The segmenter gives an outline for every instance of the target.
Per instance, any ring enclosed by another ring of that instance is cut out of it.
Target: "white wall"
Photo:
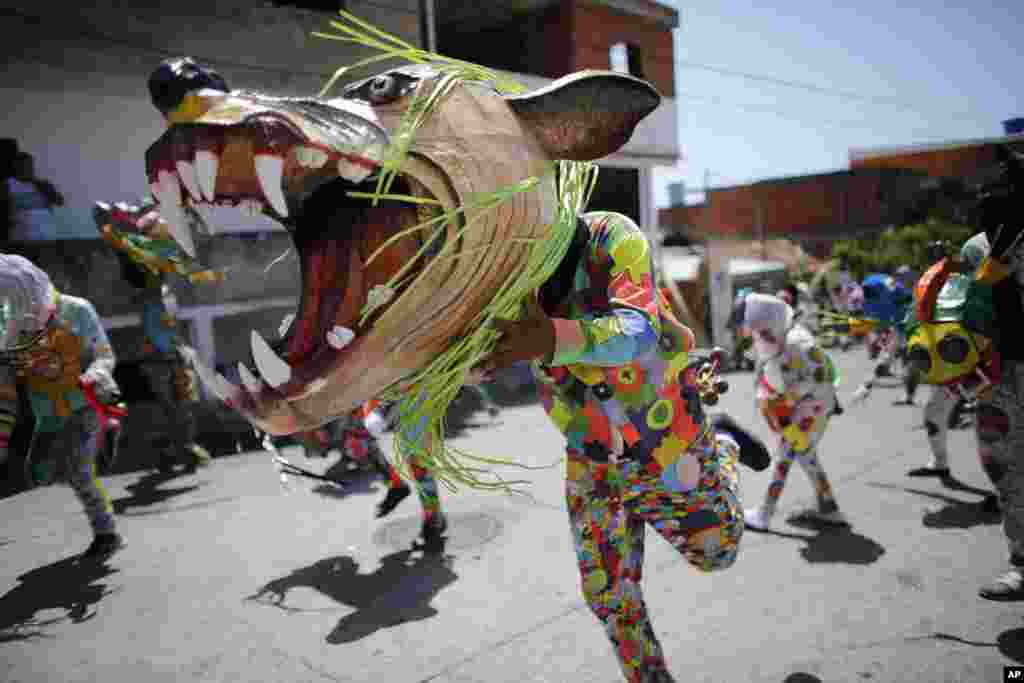
[[[144,161],[146,148],[163,133],[165,127],[157,112],[144,97],[132,98],[71,91],[18,90],[0,87],[0,97],[5,109],[0,135],[17,138],[20,148],[35,156],[37,174],[52,181],[65,196],[65,206],[55,210],[62,238],[98,237],[91,216],[92,202],[98,200],[109,201],[132,200],[148,192]]]

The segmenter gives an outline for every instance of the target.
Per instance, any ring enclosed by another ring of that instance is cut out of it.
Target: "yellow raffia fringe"
[[[507,481],[487,466],[513,466],[527,470],[554,467],[562,460],[536,468],[508,459],[486,458],[446,446],[445,439],[445,417],[449,406],[465,384],[468,371],[491,353],[498,335],[489,325],[494,318],[514,319],[520,316],[525,299],[551,277],[569,249],[575,235],[578,214],[583,213],[597,180],[597,165],[587,162],[552,162],[548,176],[556,175],[558,213],[545,239],[520,239],[531,245],[525,266],[500,287],[493,300],[470,323],[471,332],[436,357],[428,365],[385,391],[380,399],[399,401],[399,424],[394,441],[395,467],[407,479],[411,478],[410,458],[430,471],[438,482],[455,492],[461,486],[523,494],[514,487],[523,480]],[[383,199],[420,204],[440,203],[388,192],[421,124],[431,114],[433,107],[462,82],[488,83],[502,93],[521,93],[527,88],[482,66],[424,51],[382,31],[344,11],[338,11],[344,21],[329,22],[338,34],[314,32],[315,37],[352,43],[377,50],[381,53],[336,71],[320,93],[323,98],[348,71],[393,58],[430,66],[441,75],[429,93],[418,94],[406,111],[386,153],[374,192],[349,194],[377,202]],[[385,284],[393,290],[405,284],[408,273],[425,254],[440,232],[455,226],[459,215],[470,209],[479,209],[478,218],[521,192],[535,190],[546,178],[532,177],[496,191],[474,197],[471,203],[449,210],[396,234],[368,258],[368,263],[394,241],[415,231],[434,231],[416,255]],[[452,253],[452,246],[465,231],[473,229],[477,219],[466,222],[425,266],[427,270],[461,254]],[[364,307],[359,325],[364,324],[372,310]],[[402,389],[414,385],[415,393]]]

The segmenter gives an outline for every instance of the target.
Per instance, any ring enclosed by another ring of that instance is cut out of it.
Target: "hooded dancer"
[[[816,491],[818,505],[797,517],[828,524],[847,525],[846,520],[835,500],[831,486],[818,458],[818,445],[837,406],[835,384],[837,375],[830,358],[807,329],[793,321],[793,310],[782,300],[773,296],[755,293],[747,296],[737,314],[742,330],[751,336],[758,365],[756,384],[757,399],[762,411],[777,439],[774,476],[761,506],[748,510],[745,516],[747,527],[764,530],[769,528],[793,461],[797,461],[803,467]]]
[[[948,430],[958,404],[963,400],[953,389],[943,386],[933,386],[923,412],[924,426],[927,434],[930,450],[930,458],[926,465],[908,471],[908,477],[934,477],[945,478],[950,476],[948,445]],[[965,243],[960,252],[960,260],[965,272],[951,275],[939,292],[937,300],[939,306],[956,306],[966,298],[971,280],[990,250],[987,236],[982,232],[974,236]],[[983,503],[985,510],[991,513],[999,513],[998,497],[993,495],[987,497]],[[988,463],[982,462],[983,467],[992,482],[996,483],[1001,470]],[[908,373],[913,379],[917,383],[916,373]]]
[[[182,343],[177,315],[177,299],[168,282],[169,273],[176,272],[178,262],[190,261],[169,236],[167,225],[153,208],[151,200],[138,206],[119,204],[113,207],[98,202],[94,208],[94,218],[101,235],[115,250],[121,266],[122,278],[136,289],[136,300],[140,307],[143,335],[143,358],[140,366],[167,421],[159,452],[158,467],[162,472],[171,472],[175,463],[182,462],[189,473],[210,463],[210,455],[196,440],[198,426],[195,411],[199,399],[198,384],[181,350]],[[219,272],[198,270],[182,274],[192,282],[220,279]]]
[[[66,479],[84,508],[95,538],[84,554],[90,557],[106,557],[124,544],[117,530],[112,504],[96,473],[96,462],[102,437],[98,414],[89,404],[83,387],[92,387],[100,401],[110,402],[118,395],[118,389],[112,375],[116,358],[95,309],[89,301],[59,293],[46,273],[21,256],[0,253],[0,347],[7,362],[0,363],[0,412],[13,412],[9,402],[16,381],[28,388],[35,425],[25,471],[31,485],[50,484],[56,479],[57,457],[64,455]],[[7,458],[5,444],[0,440],[0,459]]]
[[[724,415],[713,420],[704,414],[693,365],[686,362],[695,342],[691,331],[673,318],[666,300],[658,298],[647,240],[631,219],[616,213],[594,212],[583,215],[574,243],[559,268],[527,304],[527,313],[519,322],[495,321],[501,336],[484,368],[488,373],[521,360],[532,360],[544,408],[567,440],[566,499],[585,599],[613,644],[626,680],[635,683],[672,681],[644,604],[641,588],[645,527],[649,524],[701,572],[728,569],[736,560],[743,528],[743,513],[739,498],[737,459],[763,470],[769,462],[766,448]]]
[[[897,359],[902,359],[905,352],[906,337],[905,324],[914,300],[912,291],[904,286],[894,277],[882,274],[871,274],[863,282],[864,304],[859,314],[852,314],[861,325],[850,325],[854,328],[861,326],[870,327],[868,348],[869,358],[877,361],[872,377],[865,381],[854,394],[854,402],[864,401],[875,386],[875,380],[893,376],[892,365]],[[917,385],[910,379],[910,373],[905,373],[904,380],[905,396],[901,405],[913,405]]]

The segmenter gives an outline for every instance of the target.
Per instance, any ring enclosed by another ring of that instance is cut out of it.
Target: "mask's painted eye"
[[[401,94],[401,85],[398,79],[389,75],[380,75],[373,78],[369,83],[367,89],[367,94],[370,100],[374,104],[384,104],[392,101],[398,98]]]
[[[967,358],[970,352],[970,346],[968,340],[961,336],[956,334],[949,334],[939,341],[937,348],[939,356],[945,361],[951,364],[959,364],[964,362]]]
[[[923,375],[927,375],[930,371],[932,367],[932,360],[931,355],[926,347],[920,346],[911,346],[907,354],[907,364],[914,370]]]

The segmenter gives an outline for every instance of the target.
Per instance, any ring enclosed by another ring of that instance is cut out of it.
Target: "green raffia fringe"
[[[471,332],[436,357],[428,365],[401,382],[402,386],[415,385],[413,392],[402,392],[396,385],[385,390],[381,399],[399,401],[399,425],[393,442],[398,456],[393,464],[406,479],[412,478],[408,462],[411,456],[453,493],[461,484],[470,488],[522,493],[513,487],[526,481],[506,481],[488,466],[499,465],[535,469],[510,459],[480,457],[445,445],[445,414],[465,383],[468,371],[492,351],[498,335],[489,325],[494,318],[515,319],[521,314],[524,301],[554,273],[574,239],[578,215],[585,209],[597,180],[597,166],[593,163],[560,161],[552,163],[546,176],[529,178],[494,192],[463,199],[467,204],[448,211],[438,209],[436,217],[397,233],[368,258],[368,263],[396,239],[413,232],[430,230],[437,236],[468,209],[477,209],[482,216],[521,192],[543,190],[543,185],[555,174],[558,211],[546,236],[523,240],[531,243],[525,267],[501,286],[495,297],[470,323]],[[329,22],[340,34],[312,33],[318,37],[357,44],[381,53],[338,70],[319,94],[324,97],[345,72],[391,58],[429,65],[441,75],[431,92],[418,94],[407,110],[385,156],[375,192],[351,195],[371,199],[436,204],[404,195],[387,194],[421,124],[428,117],[436,104],[462,82],[487,83],[503,93],[522,93],[526,87],[481,66],[424,51],[382,31],[343,11],[338,11],[345,22]],[[425,267],[436,268],[447,259],[467,257],[451,251],[464,231],[474,229],[474,221],[468,221]],[[402,285],[411,268],[429,248],[431,240],[385,285],[393,290]],[[369,305],[362,310],[361,326],[373,309]],[[560,458],[542,468],[558,465]]]

